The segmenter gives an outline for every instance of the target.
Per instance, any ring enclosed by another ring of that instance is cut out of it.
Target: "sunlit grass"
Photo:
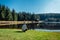
[[[29,30],[25,32],[23,32],[19,29],[0,29],[0,40],[60,40],[60,32],[45,32],[39,31],[41,32],[33,30]]]

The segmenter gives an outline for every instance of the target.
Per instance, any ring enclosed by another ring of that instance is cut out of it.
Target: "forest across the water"
[[[19,12],[17,13],[15,10],[15,9],[10,10],[10,8],[4,5],[0,5],[0,21],[25,21],[23,20],[28,21],[34,21],[38,20],[47,21],[51,22],[49,21],[58,21],[59,23],[60,19],[60,13],[42,13],[38,14],[36,13],[24,12],[25,11]]]

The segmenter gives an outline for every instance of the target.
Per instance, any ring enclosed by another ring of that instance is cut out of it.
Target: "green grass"
[[[0,40],[60,40],[60,32],[44,32],[40,31],[39,33],[39,31],[29,30],[25,32],[23,32],[19,29],[0,29]]]

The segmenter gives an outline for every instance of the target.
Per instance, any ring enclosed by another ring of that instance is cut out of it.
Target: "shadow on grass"
[[[17,33],[25,33],[22,31],[14,31]]]

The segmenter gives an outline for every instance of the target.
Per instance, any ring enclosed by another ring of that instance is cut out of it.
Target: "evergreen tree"
[[[2,20],[5,20],[5,15],[6,15],[5,11],[6,9],[4,5],[2,5],[1,10],[1,14]]]
[[[2,5],[0,3],[0,20],[2,20],[2,14],[1,16],[2,9]]]
[[[5,19],[9,21],[12,21],[13,19],[12,14],[9,8],[7,6],[6,10],[5,14],[6,13],[5,17],[7,17]]]
[[[17,21],[18,20],[18,16],[14,9],[12,11],[13,21]]]

